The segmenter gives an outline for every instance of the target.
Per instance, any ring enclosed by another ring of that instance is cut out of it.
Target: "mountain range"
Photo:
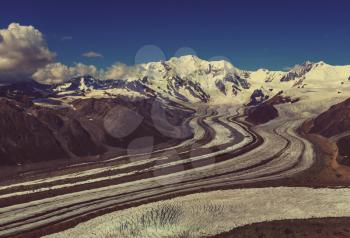
[[[34,82],[25,82],[0,87],[0,95],[10,97],[24,95],[39,98],[54,97],[58,98],[74,96],[89,97],[105,97],[119,95],[123,95],[130,98],[137,97],[157,97],[177,102],[192,103],[240,103],[247,103],[251,100],[261,102],[283,90],[311,89],[323,87],[331,87],[341,93],[342,87],[350,81],[350,66],[334,66],[321,62],[313,63],[308,61],[300,65],[296,65],[287,71],[272,71],[265,69],[254,71],[240,70],[227,61],[205,61],[195,56],[189,55],[162,62],[153,62],[134,66],[129,68],[122,78],[110,79],[97,79],[88,75],[82,75],[65,82],[53,85],[45,85]]]

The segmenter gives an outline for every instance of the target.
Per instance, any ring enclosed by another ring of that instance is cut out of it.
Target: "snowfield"
[[[345,217],[350,216],[350,189],[320,189],[289,187],[281,187],[277,188],[261,188],[229,190],[195,194],[141,206],[104,215],[78,225],[71,229],[44,237],[51,238],[80,237],[84,238],[101,237],[126,237],[145,238],[168,237],[202,237],[214,235],[229,231],[235,228],[250,224],[267,221],[290,219],[324,218],[331,217]]]

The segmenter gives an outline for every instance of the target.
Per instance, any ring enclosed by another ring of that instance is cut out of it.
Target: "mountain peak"
[[[195,63],[205,61],[203,60],[198,57],[194,55],[185,55],[183,56],[177,57],[173,57],[168,60],[167,62],[178,63],[178,62],[185,63]]]
[[[321,61],[316,62],[307,60],[308,61],[306,61],[301,65],[305,67],[312,65],[313,66],[319,66],[328,65],[326,62],[321,60]]]
[[[319,66],[330,65],[328,64],[324,61],[320,61],[314,64],[317,66]]]
[[[189,60],[203,60],[201,59],[195,55],[184,55],[176,58],[179,58],[177,59],[186,60],[184,61]]]

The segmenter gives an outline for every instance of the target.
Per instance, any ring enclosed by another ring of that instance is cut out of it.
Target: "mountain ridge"
[[[168,100],[189,103],[223,103],[228,102],[247,103],[256,90],[260,90],[268,98],[280,91],[295,88],[311,88],[323,85],[338,84],[339,88],[350,80],[350,66],[332,66],[322,61],[315,63],[309,61],[291,68],[287,71],[272,71],[265,69],[260,69],[256,71],[241,70],[226,60],[216,61],[206,61],[192,55],[178,57],[174,57],[166,61],[152,62],[128,67],[124,69],[122,73],[112,78],[96,78],[91,75],[78,76],[61,83],[41,86],[47,97],[83,96],[88,97],[103,97],[119,95],[134,97],[157,97]],[[16,91],[8,86],[1,86],[0,95],[6,95],[5,91]]]

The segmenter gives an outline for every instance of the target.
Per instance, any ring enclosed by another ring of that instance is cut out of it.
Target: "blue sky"
[[[145,1],[109,1],[105,0],[75,1],[58,0],[45,1],[41,0],[23,1],[2,1],[0,12],[0,28],[6,28],[9,23],[17,22],[23,25],[33,25],[44,34],[51,50],[57,53],[57,60],[69,65],[78,62],[105,67],[119,61],[130,65],[135,63],[135,56],[139,49],[146,45],[155,45],[162,50],[166,58],[174,56],[180,47],[189,47],[195,51],[200,58],[209,59],[213,57],[222,56],[230,59],[233,64],[243,69],[254,69],[258,68],[281,69],[307,60],[316,61],[323,60],[332,64],[350,64],[350,2],[345,0],[322,1],[276,0],[255,1],[251,0],[241,1],[206,0],[198,1],[172,1],[168,0],[158,1],[151,0]],[[85,58],[82,54],[89,51],[94,51],[102,54],[104,58]],[[154,58],[158,56],[156,51]]]

